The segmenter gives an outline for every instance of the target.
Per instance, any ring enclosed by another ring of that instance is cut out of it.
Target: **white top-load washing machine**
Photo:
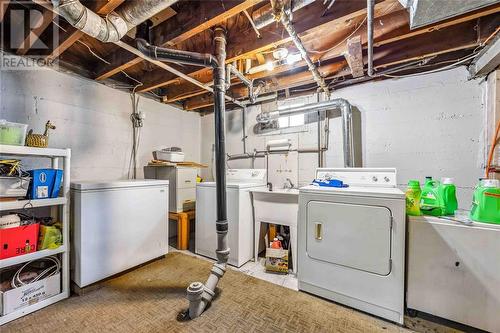
[[[230,250],[230,254],[228,264],[239,267],[253,258],[253,245],[254,231],[253,214],[250,190],[252,190],[266,187],[266,169],[229,169],[226,174],[228,231],[228,242]],[[216,233],[216,187],[215,182],[207,182],[197,184],[196,193],[196,210],[195,253],[211,258],[216,259],[217,234]]]
[[[349,168],[335,169],[319,168],[316,173],[316,179],[339,179],[350,186],[345,188],[323,187],[311,185],[299,189],[298,256],[298,289],[326,298],[398,323],[403,325],[404,309],[405,222],[405,194],[397,188],[396,170],[392,168]]]

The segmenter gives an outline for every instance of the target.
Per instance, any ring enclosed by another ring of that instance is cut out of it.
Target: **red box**
[[[39,230],[39,223],[24,226],[0,229],[0,259],[4,259],[21,255],[37,251],[37,247]]]

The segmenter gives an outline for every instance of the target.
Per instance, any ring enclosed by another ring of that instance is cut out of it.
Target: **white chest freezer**
[[[164,255],[168,252],[168,181],[158,180],[138,180],[132,181],[75,182],[71,184],[72,221],[71,232],[72,238],[71,245],[72,279],[79,287],[83,287]]]

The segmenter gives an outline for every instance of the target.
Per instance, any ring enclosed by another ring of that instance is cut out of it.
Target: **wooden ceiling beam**
[[[422,28],[417,30],[411,31],[408,25],[401,26],[401,14],[408,16],[406,12],[399,14],[391,13],[379,18],[380,24],[376,24],[375,35],[375,46],[377,47],[418,36],[450,27],[474,20],[478,18],[488,16],[500,12],[500,5],[496,5],[485,8],[482,12],[477,11],[447,20],[432,26]],[[171,101],[180,100],[175,96],[181,96],[181,93],[193,96],[205,93],[197,88],[184,83],[183,85],[177,85],[169,83],[171,85],[167,91],[167,97],[164,101]],[[327,36],[331,36],[333,29],[327,25],[322,26],[303,33],[303,40],[307,41],[308,36],[316,36],[317,41],[310,43],[315,44],[315,49],[328,49],[328,46],[323,44]],[[337,57],[346,51],[345,44],[335,47],[320,55],[321,60],[323,61]],[[361,43],[366,45],[366,27],[364,26],[356,32],[361,36]],[[206,74],[204,79],[198,70],[198,77],[203,82],[210,82],[211,77]],[[319,57],[315,53],[312,57],[316,61]],[[146,84],[143,89],[146,90],[148,85]],[[338,40],[331,44],[338,44]],[[157,88],[162,85],[156,85]],[[394,29],[390,28],[393,25]],[[194,90],[198,91],[195,94]]]
[[[497,27],[497,22],[493,16],[486,19],[482,20],[479,27],[483,34],[478,38],[475,28],[476,22],[467,22],[464,24],[407,39],[403,42],[400,41],[385,45],[375,50],[375,65],[376,69],[381,69],[387,67],[457,51],[474,48],[485,40]],[[286,88],[290,88],[290,82],[302,85],[313,82],[308,72],[302,72],[302,73],[285,76],[291,78],[287,82],[283,77],[278,79],[279,84],[274,86],[273,90],[266,89],[266,92],[281,90]],[[184,106],[186,110],[194,110],[209,106],[213,104],[213,97],[209,93],[185,100]],[[234,93],[231,89],[230,93],[236,98],[245,98],[247,94],[246,90],[241,87],[236,87]],[[304,79],[302,83],[294,80],[301,77],[301,74]],[[347,75],[351,73],[343,71]],[[321,72],[323,67],[319,67]]]
[[[336,9],[332,15],[321,16],[324,11],[324,6],[321,1],[317,1],[311,4],[294,13],[294,24],[295,30],[302,36],[322,36],[318,34],[327,32],[328,34],[351,26],[353,27],[366,16],[366,5],[360,1],[342,1],[336,2]],[[230,63],[241,59],[254,58],[257,54],[289,43],[291,40],[286,33],[281,34],[282,28],[281,25],[278,32],[274,24],[261,30],[262,39],[257,39],[251,27],[247,33],[232,34],[228,41],[227,58],[226,62]],[[391,11],[404,11],[397,0],[385,0],[376,4],[375,9],[375,16],[378,17]],[[147,81],[139,90],[144,92],[167,85],[171,85],[171,80]],[[202,82],[207,83],[212,80],[210,69],[202,69],[188,75],[196,77]],[[180,90],[192,90],[192,86],[184,87],[179,87]]]
[[[353,27],[350,29],[344,29],[341,31],[335,31],[333,26],[339,26],[338,22],[334,21],[330,25],[326,24],[318,28],[313,28],[313,32],[307,31],[304,35],[303,42],[307,49],[310,49],[312,45],[316,48],[321,49],[327,48],[333,44],[338,44],[328,56],[324,57],[319,53],[311,54],[311,59],[315,62],[321,59],[321,61],[327,61],[334,58],[342,56],[346,51],[346,47],[344,43],[340,43],[350,34],[356,23],[362,22],[363,16],[351,19]],[[385,23],[379,28],[375,30],[375,38],[381,38],[388,32],[408,25],[408,16],[404,10],[396,10],[398,11],[389,13],[381,17],[376,18]],[[185,82],[181,84],[177,84],[169,82],[170,86],[167,90],[167,95],[166,102],[170,102],[182,99],[183,95],[188,94],[192,96],[203,94],[203,91]],[[278,66],[272,71],[265,71],[249,76],[255,79],[274,75],[284,71],[306,66],[305,61],[301,61],[292,66]],[[212,80],[211,73],[204,69],[196,72],[198,79],[202,82],[207,83]],[[149,86],[145,85],[140,90],[147,90]],[[328,31],[328,37],[324,37],[325,31]],[[361,34],[366,30],[360,29],[359,32]],[[321,32],[316,30],[322,28]]]
[[[250,8],[263,0],[254,0],[236,1],[231,1],[218,2],[210,1],[201,1],[197,2],[198,8],[195,10],[185,10],[181,11],[175,16],[153,28],[153,34],[156,45],[167,46],[173,46],[185,41],[195,35],[201,32],[219,24],[242,11]],[[108,78],[123,70],[142,62],[142,59],[122,49],[118,49],[107,59],[110,64],[101,67],[97,69],[96,80],[103,80]]]
[[[4,22],[3,21],[3,19],[7,11],[10,1],[11,0],[0,0],[0,23]]]
[[[315,82],[308,71],[297,73],[276,78],[267,82],[265,88],[262,89],[261,94],[264,94],[287,88],[292,88],[301,85]],[[328,77],[332,75],[344,75],[350,72],[345,60],[341,60],[340,62],[330,64],[319,67],[319,71],[323,76]],[[213,97],[210,93],[209,95],[199,96],[195,98],[189,99],[185,102],[184,107],[185,110],[193,110],[213,105]],[[230,94],[235,98],[244,98],[248,96],[248,89],[244,86],[240,85],[232,88]]]
[[[55,46],[51,53],[47,58],[48,59],[52,60],[58,57],[80,39],[84,34],[84,33],[77,29],[70,27],[63,35],[57,46]],[[99,2],[94,5],[99,8],[90,8],[95,11],[100,15],[106,15],[110,13],[123,3],[126,0],[107,0],[104,2]]]
[[[52,11],[44,8],[41,15],[32,25],[34,28],[29,31],[26,37],[22,43],[18,47],[16,53],[18,55],[25,55],[31,48],[45,30],[49,27],[52,22],[55,15]]]

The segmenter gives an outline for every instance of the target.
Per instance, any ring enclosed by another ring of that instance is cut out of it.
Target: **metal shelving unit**
[[[16,210],[25,208],[29,204],[29,208],[51,207],[58,212],[62,220],[63,230],[63,245],[56,249],[50,250],[43,250],[15,257],[0,260],[0,269],[14,265],[21,264],[36,259],[58,254],[62,256],[61,280],[62,284],[61,293],[47,299],[8,314],[4,316],[0,316],[0,325],[1,325],[38,310],[59,301],[69,297],[69,283],[70,279],[69,270],[69,217],[70,212],[69,208],[70,194],[70,167],[71,149],[36,148],[21,146],[0,145],[0,156],[5,157],[34,157],[47,158],[51,159],[51,167],[60,169],[63,166],[63,188],[61,197],[50,199],[28,200],[22,200],[6,202],[0,202],[0,212]]]

